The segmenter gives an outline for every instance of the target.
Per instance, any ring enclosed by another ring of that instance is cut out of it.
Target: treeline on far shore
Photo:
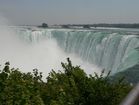
[[[89,26],[96,27],[110,27],[123,28],[139,28],[139,23],[134,23],[136,24],[94,24]]]
[[[98,24],[74,24],[70,25],[72,24],[66,26],[77,26],[81,27],[81,26],[85,28],[96,27],[109,27],[122,28],[139,28],[139,23],[131,24],[121,24],[123,23],[115,24],[109,24],[105,23],[102,23]]]
[[[114,24],[100,23],[101,24],[66,24],[52,25],[53,28],[54,27],[68,28],[77,27],[88,28],[95,27],[93,28],[102,27],[109,27],[112,28],[110,27],[117,28],[139,28],[139,23],[133,23],[135,24],[131,23],[133,24],[124,23]],[[50,26],[46,23],[41,23],[43,24],[37,27],[44,28],[46,28],[51,27],[51,26]]]

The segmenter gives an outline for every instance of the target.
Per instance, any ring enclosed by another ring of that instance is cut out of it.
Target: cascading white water
[[[79,57],[83,59],[84,62],[88,62],[92,64],[94,64],[100,67],[101,68],[105,68],[106,70],[110,70],[113,72],[111,73],[116,73],[120,71],[122,71],[137,65],[139,64],[139,53],[138,49],[139,45],[139,39],[138,35],[136,35],[126,34],[128,33],[120,30],[111,31],[109,30],[95,30],[91,31],[83,30],[69,30],[59,29],[61,30],[55,29],[37,29],[32,31],[32,30],[25,29],[21,32],[20,30],[19,32],[21,36],[20,36],[23,41],[23,39],[31,43],[37,43],[42,41],[43,40],[49,39],[50,40],[55,39],[60,47],[61,49],[62,47],[63,51],[69,54],[74,54]]]
[[[58,45],[56,40],[52,38],[51,37],[51,32],[49,31],[30,31],[30,30],[18,27],[14,27],[2,26],[0,28],[0,64],[4,65],[3,64],[8,61],[9,61],[11,65],[11,67],[19,68],[21,72],[32,72],[33,69],[36,68],[45,75],[45,78],[51,70],[52,69],[57,70],[61,69],[61,62],[66,62],[66,58],[69,56],[73,63],[73,65],[79,65],[83,68],[85,69],[88,74],[92,74],[94,72],[98,72],[99,74],[99,68],[89,63],[86,63],[78,57],[73,54],[68,54],[61,49]],[[1,66],[1,70],[2,68],[4,66]]]
[[[13,67],[18,68],[25,72],[32,71],[32,69],[37,68],[45,74],[49,73],[51,69],[59,70],[61,66],[60,62],[65,60],[68,57],[70,57],[74,65],[79,65],[86,70],[88,74],[95,72],[100,72],[100,70],[104,68],[107,70],[112,70],[112,73],[116,73],[133,67],[139,64],[139,39],[138,35],[132,35],[130,31],[128,32],[123,31],[119,30],[79,30],[67,29],[69,30],[61,29],[41,29],[29,27],[7,27],[5,24],[4,19],[0,19],[0,64],[5,64],[3,63],[9,60]],[[137,32],[134,31],[134,33],[139,33],[139,31]]]

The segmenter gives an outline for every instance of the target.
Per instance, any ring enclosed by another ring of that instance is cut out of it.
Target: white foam
[[[74,55],[70,55],[66,54],[63,50],[60,49],[57,43],[54,39],[51,39],[45,40],[36,44],[32,44],[24,43],[20,40],[16,33],[10,28],[6,27],[7,26],[4,22],[4,20],[0,18],[0,58],[0,64],[4,64],[7,60],[8,61],[11,63],[11,67],[19,68],[22,72],[33,72],[31,71],[35,68],[39,69],[40,72],[43,72],[44,75],[48,75],[48,74],[51,70],[52,69],[57,70],[61,69],[61,62],[66,62],[66,58],[69,57],[70,57],[74,65],[79,65],[86,70],[87,73],[90,74],[94,72],[98,72],[98,68],[93,65],[90,64],[83,61],[78,57]]]

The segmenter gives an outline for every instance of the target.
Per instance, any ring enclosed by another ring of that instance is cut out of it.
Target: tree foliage
[[[10,64],[9,62],[5,63],[5,66],[3,70],[1,70],[0,75],[0,101],[1,105],[118,105],[121,101],[127,94],[130,91],[131,87],[120,79],[114,82],[110,82],[109,79],[109,73],[107,76],[103,76],[104,72],[103,70],[101,75],[99,75],[95,73],[95,76],[90,75],[89,77],[79,66],[73,66],[71,62],[68,57],[67,62],[68,63],[61,63],[62,67],[63,67],[63,71],[56,72],[53,70],[48,74],[50,75],[46,78],[48,82],[44,82],[42,79],[42,73],[39,73],[37,69],[33,69],[33,73],[27,72],[29,73],[23,73],[21,72],[17,69],[12,68],[11,70],[9,66]]]

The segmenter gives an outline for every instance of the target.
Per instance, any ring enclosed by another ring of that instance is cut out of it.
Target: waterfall
[[[29,43],[36,43],[36,44],[42,41],[43,40],[48,40],[55,39],[58,44],[59,47],[63,49],[63,51],[69,54],[74,54],[82,59],[83,61],[88,62],[95,65],[108,71],[111,70],[113,74],[114,73],[125,70],[129,68],[131,68],[139,64],[139,36],[134,33],[136,32],[130,32],[119,30],[84,30],[64,29],[39,29],[33,30],[25,29],[21,29],[17,31],[21,39]]]

